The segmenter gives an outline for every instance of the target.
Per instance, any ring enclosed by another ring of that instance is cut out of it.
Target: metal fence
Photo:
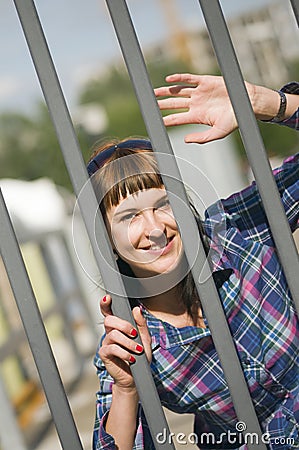
[[[210,273],[202,243],[198,242],[198,251],[194,251],[194,242],[198,241],[198,230],[191,211],[186,222],[187,205],[182,211],[181,204],[188,205],[186,194],[168,136],[165,130],[148,75],[143,57],[125,0],[106,0],[107,4],[132,83],[134,87],[147,130],[155,151],[163,181],[169,194],[172,208],[181,232],[184,248],[211,331],[238,418],[247,424],[246,432],[261,435],[261,430],[216,288]],[[14,0],[15,5],[50,113],[85,224],[97,263],[108,292],[114,292],[113,312],[133,323],[131,311],[124,286],[116,265],[102,217],[97,211],[97,202],[87,174],[81,152],[33,0]],[[199,0],[199,6],[203,13],[213,46],[237,117],[241,135],[258,187],[279,255],[293,298],[299,311],[299,299],[298,256],[265,151],[222,11],[218,0]],[[64,389],[20,251],[2,194],[0,200],[0,237],[1,253],[23,323],[59,437],[63,449],[83,449],[72,415]],[[140,398],[152,436],[156,436],[164,430],[169,430],[145,355],[140,355],[132,368]],[[24,448],[14,432],[10,439],[0,425],[1,438],[7,436],[2,441],[3,450]],[[248,444],[249,449],[267,449],[260,438],[257,444]],[[167,438],[165,444],[156,444],[157,449],[174,448]],[[292,0],[292,5],[298,21],[298,1]],[[11,420],[13,424],[13,411],[6,411]],[[4,392],[0,392],[1,398],[7,404]],[[51,267],[56,267],[52,260]]]

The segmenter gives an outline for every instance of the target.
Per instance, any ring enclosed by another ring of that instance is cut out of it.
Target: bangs
[[[157,163],[153,152],[145,151],[134,151],[127,149],[121,149],[115,152],[109,162],[99,170],[96,173],[93,177],[93,183],[96,195],[99,202],[102,213],[108,210],[113,206],[117,206],[122,199],[139,191],[154,188],[162,188],[164,185],[160,174],[158,170]]]

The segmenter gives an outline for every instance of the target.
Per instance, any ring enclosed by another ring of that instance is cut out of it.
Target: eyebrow
[[[141,209],[137,208],[130,207],[127,209],[120,210],[114,214],[114,217],[121,215],[125,215],[130,213],[139,212],[140,210]],[[154,202],[154,206],[160,205],[158,204],[163,201],[168,200],[168,197],[167,194],[163,195],[164,196],[158,199]]]
[[[139,211],[139,208],[129,208],[127,209],[121,210],[115,213],[114,216],[125,215],[129,213],[135,212]]]

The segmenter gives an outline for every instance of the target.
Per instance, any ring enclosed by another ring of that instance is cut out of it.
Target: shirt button
[[[250,359],[247,358],[243,360],[244,365],[249,366],[251,365]]]

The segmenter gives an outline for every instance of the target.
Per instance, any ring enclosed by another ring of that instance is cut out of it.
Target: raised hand
[[[166,126],[174,126],[188,124],[201,124],[210,125],[209,129],[199,132],[185,135],[185,142],[204,143],[223,138],[237,128],[237,123],[233,109],[226,88],[223,78],[218,76],[183,74],[174,74],[166,77],[166,81],[170,83],[185,83],[183,84],[173,84],[169,86],[159,87],[154,90],[155,94],[158,98],[163,96],[168,98],[158,100],[158,104],[161,110],[173,109],[179,111],[165,116],[163,120]],[[246,82],[247,89],[253,92],[254,86]]]

